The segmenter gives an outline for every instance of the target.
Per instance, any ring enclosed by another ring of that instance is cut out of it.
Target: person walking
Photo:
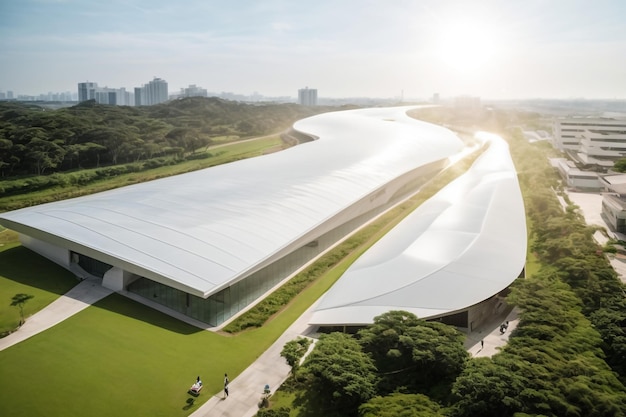
[[[481,342],[481,351],[484,347],[484,340],[481,340],[480,344]]]
[[[225,373],[224,376],[224,399],[229,396],[229,381],[227,373]]]

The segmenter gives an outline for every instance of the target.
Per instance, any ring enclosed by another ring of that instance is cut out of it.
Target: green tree
[[[467,366],[462,373],[456,380],[452,388],[452,393],[455,397],[455,403],[453,409],[453,416],[469,416],[499,417],[512,416],[514,412],[522,410],[522,403],[519,398],[519,393],[527,386],[527,381],[514,370],[498,365],[489,358],[474,358]]]
[[[463,344],[464,337],[457,329],[442,323],[421,320],[411,313],[404,311],[390,311],[375,318],[373,325],[363,329],[358,333],[360,343],[363,347],[364,351],[371,354],[382,376],[381,389],[385,392],[391,392],[400,387],[410,387],[425,390],[440,384],[450,384],[462,370],[468,358],[468,354]]]
[[[422,394],[410,394],[394,393],[384,397],[378,396],[373,398],[359,407],[359,417],[442,417],[447,416],[439,404],[433,401],[428,397]]]
[[[291,371],[293,376],[297,381],[297,372],[301,360],[306,353],[311,343],[311,340],[303,337],[297,337],[299,338],[290,341],[286,343],[281,352],[281,356],[285,358],[287,362],[291,367]]]
[[[24,322],[24,313],[23,309],[26,302],[34,297],[33,295],[21,293],[18,293],[12,297],[12,301],[10,305],[12,306],[16,306],[19,308],[20,312],[20,327]]]
[[[351,336],[341,333],[332,333],[321,336],[314,349],[309,355],[302,366],[302,371],[307,378],[313,390],[318,393],[322,402],[338,412],[348,415],[355,414],[359,405],[367,401],[375,395],[377,382],[376,369],[371,358],[363,352],[357,341]]]

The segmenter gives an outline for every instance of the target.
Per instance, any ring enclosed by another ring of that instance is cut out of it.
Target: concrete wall
[[[103,279],[102,286],[117,292],[121,291],[125,289],[127,285],[138,278],[138,276],[122,269],[118,267],[113,267],[105,273]]]
[[[22,245],[54,262],[67,269],[70,269],[70,252],[67,248],[63,248],[31,237],[20,233],[19,238]]]

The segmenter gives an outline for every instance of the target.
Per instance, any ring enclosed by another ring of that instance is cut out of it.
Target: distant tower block
[[[303,89],[298,89],[298,104],[305,106],[317,106],[317,89],[309,89],[307,86]]]

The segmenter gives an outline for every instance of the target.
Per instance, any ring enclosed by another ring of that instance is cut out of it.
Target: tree
[[[383,374],[381,388],[384,392],[391,392],[400,387],[409,387],[428,389],[435,385],[450,383],[463,369],[469,356],[463,345],[463,335],[451,326],[436,322],[427,322],[406,311],[390,311],[375,318],[373,325],[359,331],[360,342],[365,352],[370,353],[376,364],[379,372]]]
[[[12,298],[11,306],[17,306],[20,310],[20,327],[24,322],[24,313],[23,308],[25,303],[29,300],[33,298],[34,296],[28,294],[21,293],[14,295]]]
[[[307,351],[312,340],[302,337],[297,338],[286,343],[281,352],[281,356],[285,358],[287,362],[292,368],[292,374],[297,381],[296,373],[299,367],[300,362],[302,358]]]
[[[321,336],[314,349],[304,362],[302,370],[309,380],[312,389],[318,393],[322,402],[337,410],[341,410],[344,415],[350,415],[355,413],[359,405],[367,401],[375,395],[377,382],[376,369],[371,358],[363,352],[357,341],[351,336],[341,333],[331,333]]]
[[[369,401],[359,407],[359,417],[444,417],[445,415],[440,405],[433,401],[428,397],[422,394],[410,394],[394,393],[385,397],[378,396],[373,398]]]
[[[494,363],[490,358],[476,358],[471,361],[453,385],[452,394],[456,397],[453,416],[491,416],[495,417],[512,416],[514,412],[522,410],[522,404],[518,395],[524,389],[528,382],[515,371]]]

